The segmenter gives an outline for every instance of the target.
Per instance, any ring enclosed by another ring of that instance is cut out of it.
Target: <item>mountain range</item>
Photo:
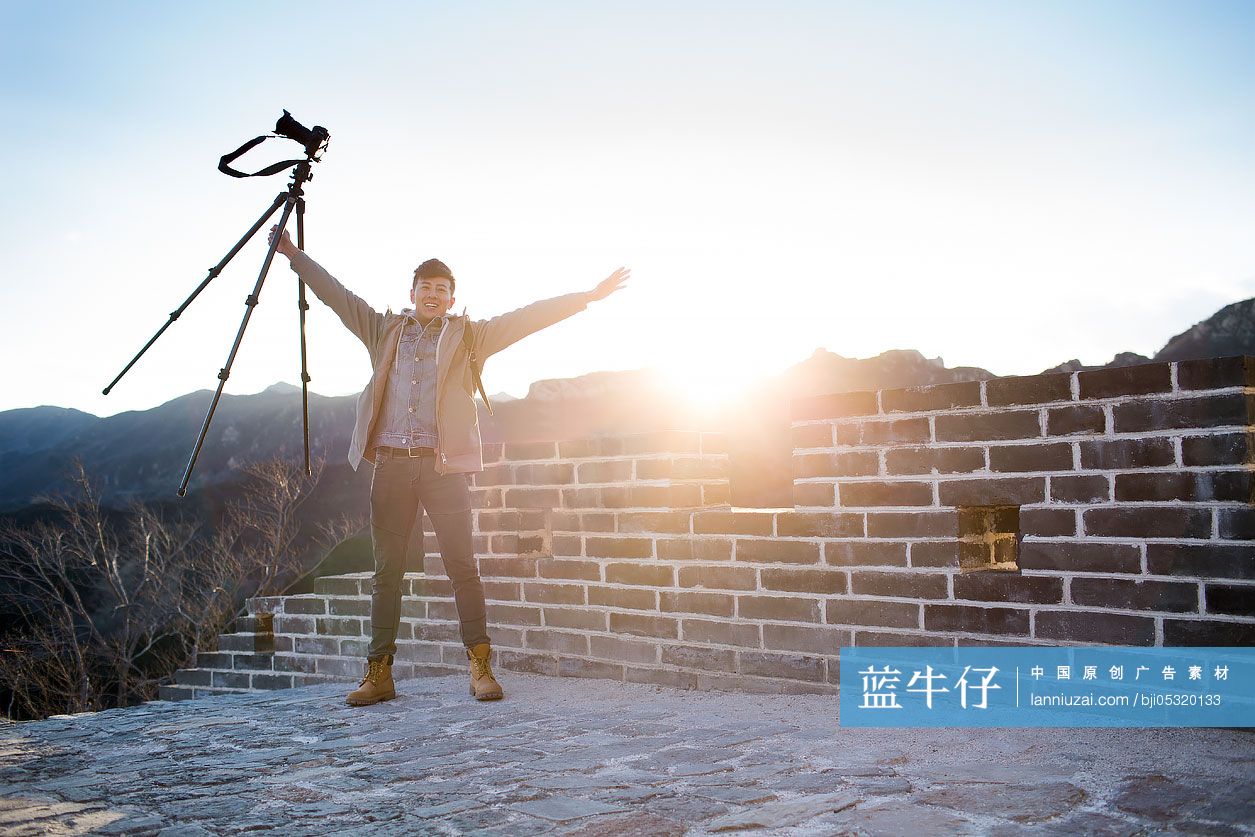
[[[733,502],[738,505],[790,505],[788,407],[793,398],[825,393],[915,386],[998,377],[979,367],[947,368],[941,358],[927,358],[915,350],[892,350],[867,359],[850,359],[818,348],[813,355],[767,381],[739,402],[713,409],[675,398],[673,385],[653,371],[597,372],[575,378],[534,382],[523,399],[494,395],[494,417],[481,410],[481,426],[485,442],[576,438],[674,428],[696,428],[728,432],[732,466]],[[0,512],[14,512],[63,487],[68,469],[77,456],[100,483],[106,501],[120,503],[173,498],[213,393],[201,389],[145,411],[133,411],[102,418],[73,409],[45,406],[0,412]],[[282,382],[253,395],[223,395],[190,482],[189,493],[222,492],[236,479],[241,463],[277,456],[297,459],[302,455],[300,388]],[[312,455],[326,458],[327,504],[364,514],[370,471],[352,472],[345,458],[354,419],[356,396],[327,397],[311,393],[309,414]],[[1255,302],[1254,298],[1232,304],[1169,340],[1152,358],[1121,352],[1106,367],[1158,361],[1255,353]],[[1045,371],[1088,369],[1074,359]],[[491,380],[491,363],[484,376]]]

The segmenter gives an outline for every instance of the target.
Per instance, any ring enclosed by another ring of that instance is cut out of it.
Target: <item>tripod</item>
[[[219,382],[178,489],[178,496],[185,496],[188,483],[254,309],[258,304],[260,294],[279,242],[294,209],[296,214],[297,247],[304,250],[304,223],[305,203],[302,186],[312,177],[311,164],[318,160],[307,146],[305,161],[296,161],[291,184],[277,196],[271,205],[217,265],[210,268],[206,277],[108,386],[102,391],[106,396],[118,382],[248,242],[270,219],[279,208],[283,208],[276,232],[270,244],[252,292],[245,300],[246,310],[225,364],[218,373]],[[302,392],[302,412],[305,473],[311,475],[308,409],[308,384],[311,379],[308,373],[305,331],[306,313],[309,308],[304,282],[298,277],[298,296]]]

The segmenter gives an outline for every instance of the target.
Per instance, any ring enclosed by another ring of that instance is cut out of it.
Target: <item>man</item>
[[[371,633],[366,673],[359,687],[346,697],[350,705],[368,705],[396,697],[391,670],[396,647],[408,532],[424,509],[432,523],[453,589],[461,636],[469,657],[470,693],[479,700],[499,699],[504,695],[490,668],[485,602],[473,547],[468,475],[484,469],[471,369],[463,331],[471,329],[475,355],[480,362],[526,336],[561,321],[619,289],[631,274],[621,267],[591,290],[545,300],[482,322],[447,313],[454,303],[455,277],[444,263],[432,258],[416,268],[409,296],[415,308],[380,314],[346,288],[295,245],[285,231],[277,247],[303,281],[367,347],[374,374],[358,399],[356,423],[347,458],[355,470],[364,458],[373,464],[370,509],[375,561],[372,592]]]

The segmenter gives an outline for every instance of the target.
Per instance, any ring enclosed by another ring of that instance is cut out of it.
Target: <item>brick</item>
[[[985,466],[985,454],[983,449],[978,447],[905,447],[887,450],[885,454],[887,474],[896,475],[931,474],[934,470],[938,473],[967,473],[983,470]]]
[[[596,631],[605,631],[607,627],[607,613],[600,611],[587,610],[582,608],[553,608],[545,607],[543,611],[545,627],[549,627]]]
[[[771,513],[757,512],[702,511],[693,514],[692,525],[694,534],[722,534],[771,535],[773,522]]]
[[[1105,502],[1111,500],[1111,484],[1106,476],[1094,474],[1082,475],[1052,475],[1049,479],[1049,491],[1051,503],[1084,503]]]
[[[1102,407],[1094,405],[1079,405],[1070,407],[1052,408],[1047,411],[1047,436],[1061,436],[1087,434],[1098,434],[1106,432],[1106,416]]]
[[[1080,442],[1081,464],[1084,469],[1125,469],[1165,466],[1174,464],[1174,456],[1171,439],[1160,437],[1155,438],[1090,441]]]
[[[978,536],[982,537],[990,533],[1015,533],[1019,527],[1019,506],[995,506],[991,507],[979,506],[959,508],[958,537]]]
[[[662,645],[661,650],[661,659],[662,663],[681,667],[730,672],[736,672],[736,651],[679,645]]]
[[[591,580],[595,581],[602,580],[601,571],[601,565],[594,561],[587,561],[551,558],[538,560],[537,567],[540,578],[573,579]]]
[[[606,582],[634,585],[670,587],[674,585],[674,570],[671,566],[648,563],[644,564],[636,563],[613,563],[605,565]]]
[[[626,488],[608,489],[584,488],[572,489],[568,488],[561,491],[562,507],[566,509],[584,509],[602,507],[621,507],[627,505]],[[622,492],[622,501],[617,503],[607,501],[604,493],[611,490]],[[558,509],[553,509],[552,513],[557,513]]]
[[[504,454],[504,445],[500,443],[484,443],[482,446],[482,458],[484,463],[490,463],[498,461],[502,459]]]
[[[370,616],[371,610],[371,601],[367,599],[352,599],[337,598],[329,600],[330,614],[340,616],[357,616],[361,617]]]
[[[332,636],[359,636],[363,634],[361,619],[341,618],[329,618],[316,618],[316,629],[318,634]]]
[[[543,464],[531,464],[516,466],[514,470],[514,483],[537,486],[564,485],[574,482],[574,466],[567,463],[547,463]]]
[[[1187,466],[1234,465],[1246,465],[1253,461],[1252,452],[1255,448],[1252,444],[1252,435],[1245,432],[1223,433],[1201,436],[1188,436],[1182,439],[1182,463]]]
[[[585,539],[585,553],[590,557],[621,558],[651,558],[653,554],[653,540],[648,538],[628,538],[596,537],[590,536]]]
[[[702,507],[726,506],[731,504],[731,487],[726,481],[721,483],[706,483],[701,485],[701,503]]]
[[[721,620],[704,620],[687,618],[682,621],[682,630],[684,639],[689,642],[696,642],[738,646],[754,648],[761,647],[759,625]]]
[[[837,655],[841,647],[849,646],[852,640],[851,633],[848,629],[825,626],[806,626],[771,624],[764,624],[763,629],[763,644],[765,648],[772,650],[796,651],[828,655]]]
[[[215,671],[211,673],[211,686],[221,688],[227,688],[250,689],[251,674],[247,672],[225,672]]]
[[[1202,577],[1209,578],[1255,579],[1255,546],[1249,545],[1214,543],[1199,544],[1147,544],[1147,566],[1150,573],[1157,575]]]
[[[867,542],[836,541],[824,543],[824,559],[827,564],[837,566],[907,566],[906,544],[900,543],[871,541]]]
[[[794,449],[816,448],[821,447],[833,447],[833,427],[829,422],[820,424],[802,425],[791,427],[791,433],[792,445]]]
[[[660,538],[657,542],[658,560],[685,560],[730,561],[732,557],[732,543],[730,539],[704,537],[679,539]]]
[[[1164,619],[1164,646],[1248,647],[1255,645],[1255,623],[1208,620],[1182,620]]]
[[[618,533],[646,533],[687,534],[690,530],[692,512],[618,512]]]
[[[752,651],[739,652],[739,670],[741,674],[783,678],[815,682],[823,682],[825,669],[823,660],[816,657],[767,653]]]
[[[912,418],[910,419],[875,420],[838,424],[835,429],[837,443],[843,445],[883,445],[928,442],[931,438],[928,418]]]
[[[624,453],[629,454],[662,453],[701,453],[701,434],[693,431],[672,431],[668,430],[636,434],[624,437]]]
[[[942,574],[927,574],[915,572],[870,572],[858,570],[850,573],[850,582],[852,593],[860,595],[891,596],[909,598],[947,598],[947,577]]]
[[[881,391],[881,404],[884,412],[921,412],[980,406],[980,381],[970,381]]]
[[[661,486],[635,485],[628,488],[628,506],[633,507],[649,508],[656,507],[677,509],[701,506],[701,485],[684,483]],[[603,500],[604,505],[611,505]],[[603,488],[603,499],[605,493]]]
[[[1072,509],[1045,508],[1025,508],[1020,510],[1019,521],[1019,531],[1022,535],[1041,536],[1071,536],[1076,534],[1076,515]]]
[[[736,539],[736,561],[741,562],[811,564],[818,564],[820,556],[820,544],[793,541]]]
[[[430,642],[449,642],[460,641],[458,626],[452,623],[417,623],[412,626],[411,637],[416,640]]]
[[[554,535],[551,539],[551,552],[554,557],[581,557],[583,554],[583,540],[578,536]],[[537,559],[539,564],[539,556]]]
[[[1249,585],[1207,583],[1204,588],[1207,613],[1225,614],[1248,617],[1255,617],[1255,586]]]
[[[1199,608],[1199,586],[1195,584],[1162,581],[1100,578],[1074,578],[1071,583],[1071,598],[1076,604],[1124,609],[1151,610],[1174,612],[1197,612]]]
[[[1183,390],[1201,390],[1231,387],[1255,387],[1255,358],[1247,356],[1235,356],[1181,361],[1177,363],[1177,379],[1178,387]]]
[[[990,469],[995,472],[1069,471],[1073,469],[1072,446],[1066,443],[995,446],[990,448]]]
[[[1139,395],[1168,392],[1171,390],[1171,378],[1170,365],[1165,362],[1107,369],[1087,370],[1078,373],[1080,399],[1106,398],[1130,395]]]
[[[841,482],[838,488],[839,501],[842,507],[883,507],[906,506],[929,506],[933,504],[932,495],[932,484],[928,482]]]
[[[511,485],[514,481],[512,468],[505,463],[484,468],[486,469],[473,475],[474,483],[476,487]]]
[[[691,566],[679,568],[679,587],[700,587],[727,590],[757,590],[757,573],[753,568],[733,566]]]
[[[862,536],[864,529],[864,520],[862,514],[854,514],[830,512],[779,512],[775,514],[776,524],[776,532],[779,537],[827,537],[840,538]]]
[[[558,657],[558,676],[603,679],[622,681],[624,677],[624,666],[620,664],[568,657]]]
[[[1154,619],[1147,617],[1087,611],[1042,610],[1037,613],[1035,619],[1035,637],[1040,639],[1091,642],[1114,645],[1150,646],[1154,644]]]
[[[739,595],[737,599],[738,613],[741,618],[804,622],[823,622],[820,600],[816,599],[796,597],[749,595]]]
[[[529,650],[567,654],[588,655],[588,638],[583,634],[544,630],[536,631],[530,630],[525,633],[525,647]]]
[[[704,480],[728,480],[730,463],[727,457],[722,455],[675,457],[663,459],[637,460],[637,479]]]
[[[1045,502],[1046,477],[1006,477],[1000,478],[943,480],[939,484],[940,504],[948,506],[980,506],[1025,505]]]
[[[1140,506],[1128,508],[1113,508],[1085,509],[1083,520],[1086,534],[1094,536],[1126,537],[1185,538],[1208,538],[1211,530],[1211,513],[1209,509],[1156,506]]]
[[[1205,428],[1229,426],[1244,426],[1250,423],[1252,396],[1239,393],[1214,396],[1138,401],[1117,405],[1114,410],[1115,432],[1134,432],[1188,428]]]
[[[535,577],[538,558],[533,556],[519,556],[480,556],[478,560],[480,574],[485,577],[497,577],[530,578]]]
[[[830,599],[825,602],[826,619],[827,624],[907,628],[918,628],[920,605],[914,603],[858,599]]]
[[[878,412],[876,393],[864,391],[821,395],[793,400],[791,416],[793,421],[804,421],[855,416],[874,415]]]
[[[294,652],[298,654],[309,655],[339,655],[339,640],[331,637],[295,637]]]
[[[1029,614],[1027,610],[1006,608],[959,605],[925,604],[924,609],[924,630],[993,634],[1029,635]]]
[[[541,608],[532,606],[526,606],[503,604],[487,602],[487,612],[489,621],[497,624],[510,625],[528,625],[539,626],[541,622]]]
[[[559,489],[517,488],[511,488],[504,491],[503,500],[505,506],[524,509],[550,509],[560,507],[562,503],[562,496]]]
[[[588,604],[639,610],[657,610],[657,593],[652,589],[607,587],[590,585],[587,590]]]
[[[633,477],[633,462],[629,460],[614,460],[612,461],[590,462],[579,463],[576,469],[576,477],[579,483],[613,483],[630,481]]]
[[[562,459],[572,459],[585,458],[598,455],[598,439],[576,439],[558,442],[558,457]]]
[[[500,668],[513,671],[553,676],[557,676],[557,661],[553,656],[514,651],[498,650],[496,654],[496,661]]]
[[[957,531],[957,514],[953,509],[939,512],[921,512],[903,513],[881,512],[867,514],[867,537],[895,538],[900,537],[925,537],[954,536]]]
[[[905,646],[934,647],[953,647],[954,639],[949,637],[920,634],[911,634],[871,631],[856,631],[855,636],[855,645],[865,647]],[[976,644],[973,640],[966,640],[962,641],[966,645]]]
[[[610,612],[609,617],[609,630],[614,633],[648,637],[667,638],[677,638],[679,634],[679,620],[667,617],[626,613]]]
[[[1061,577],[1028,576],[1007,572],[979,572],[956,575],[953,580],[954,595],[955,599],[1018,603],[1057,604],[1063,601],[1063,585]]]
[[[585,600],[585,587],[578,584],[556,584],[536,582],[524,582],[523,587],[526,600],[531,603],[560,604],[583,604]]]
[[[656,663],[659,655],[657,644],[653,643],[608,636],[593,636],[589,638],[590,656],[630,663]]]
[[[326,613],[327,599],[317,596],[293,596],[285,598],[284,607],[284,614],[315,614],[322,615]]]
[[[680,689],[695,690],[698,684],[698,677],[696,673],[654,668],[636,668],[629,666],[624,666],[626,682],[642,683]]]
[[[525,460],[554,459],[556,454],[556,442],[536,442],[534,443],[505,443],[503,457],[509,460]]]
[[[959,567],[959,542],[951,540],[942,542],[915,542],[910,545],[910,566],[914,568],[944,568],[948,567],[955,568]]]
[[[360,580],[356,578],[336,577],[322,577],[315,580],[315,593],[329,595],[352,596],[360,595],[364,592],[369,594],[370,579],[364,579],[368,587],[363,591]]]
[[[875,476],[879,470],[879,457],[874,451],[852,452],[795,454],[792,458],[792,474],[795,479],[801,479],[819,477],[857,476]]]
[[[1169,501],[1176,500],[1197,502],[1226,501],[1252,503],[1252,471],[1199,471],[1195,472],[1165,472],[1123,473],[1115,475],[1115,496],[1117,501]]]
[[[989,406],[1007,406],[1045,403],[1071,400],[1071,373],[1056,373],[1018,377],[1007,377],[991,379],[986,382],[986,398]]]
[[[1223,539],[1238,540],[1255,540],[1255,509],[1247,508],[1234,509],[1230,508],[1222,508],[1216,510],[1218,521],[1219,538]]]
[[[810,593],[847,593],[847,576],[844,572],[825,570],[766,569],[761,570],[763,590]],[[748,586],[740,589],[754,589],[754,586]]]
[[[936,440],[940,442],[963,442],[1037,438],[1042,436],[1038,412],[1034,411],[1011,411],[1007,412],[936,416],[935,421]]]
[[[815,507],[820,506],[829,507],[835,505],[835,485],[831,483],[795,483],[793,487],[793,504],[798,507]]]
[[[728,617],[732,616],[734,611],[734,598],[731,594],[687,591],[676,592],[668,591],[659,591],[659,610],[669,613],[675,612],[696,613]]]

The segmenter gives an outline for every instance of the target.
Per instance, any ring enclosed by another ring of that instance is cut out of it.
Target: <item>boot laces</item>
[[[385,664],[383,660],[369,660],[367,672],[362,681],[363,686],[367,681],[377,686],[384,675],[385,669]]]
[[[471,654],[470,656],[472,669],[475,677],[478,679],[486,677],[491,675],[491,668],[487,657],[481,658]]]

